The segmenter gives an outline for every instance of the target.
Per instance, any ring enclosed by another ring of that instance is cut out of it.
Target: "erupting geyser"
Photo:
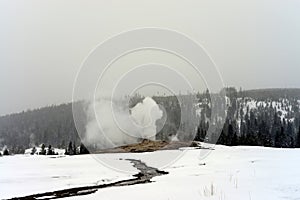
[[[85,134],[82,138],[87,146],[93,145],[100,149],[111,148],[124,145],[136,143],[141,139],[150,139],[154,140],[157,132],[156,121],[162,118],[163,112],[152,98],[146,96],[143,101],[135,105],[129,112],[127,107],[120,101],[113,101],[106,99],[102,99],[89,106],[88,113],[88,121]]]
[[[136,124],[140,129],[140,134],[141,132],[140,138],[147,139],[155,139],[155,136],[157,132],[156,125],[156,121],[162,118],[163,114],[156,102],[151,98],[150,97],[146,97],[142,102],[137,104],[136,106],[131,109],[131,114],[132,118]]]

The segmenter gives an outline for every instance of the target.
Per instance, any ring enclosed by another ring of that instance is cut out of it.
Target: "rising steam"
[[[157,132],[156,121],[162,118],[163,112],[152,98],[146,96],[143,101],[137,104],[133,108],[129,109],[123,101],[113,101],[109,99],[101,99],[93,104],[89,105],[88,112],[88,122],[86,126],[86,131],[83,137],[84,143],[90,146],[92,145],[100,149],[111,148],[128,144],[137,143],[141,139],[150,139],[154,140]]]

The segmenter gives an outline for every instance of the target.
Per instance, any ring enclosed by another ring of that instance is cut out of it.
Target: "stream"
[[[134,167],[140,171],[140,172],[134,175],[133,174],[134,178],[129,179],[115,182],[106,184],[90,186],[78,187],[60,190],[49,192],[42,193],[30,195],[29,196],[19,197],[8,199],[9,200],[37,200],[41,199],[46,200],[62,198],[92,194],[103,188],[114,187],[127,186],[139,184],[152,183],[151,179],[154,177],[168,174],[168,172],[162,171],[152,167],[148,166],[143,162],[139,160],[131,159],[124,159],[132,163]]]

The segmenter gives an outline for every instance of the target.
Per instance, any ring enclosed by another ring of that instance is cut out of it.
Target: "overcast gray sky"
[[[82,61],[95,46],[109,37],[120,32],[140,27],[159,27],[173,29],[186,34],[203,45],[210,54],[219,68],[226,85],[240,86],[246,89],[255,88],[284,87],[300,87],[300,0],[292,0],[194,0],[179,1],[171,0],[153,0],[149,1],[137,0],[111,0],[107,1],[101,0],[35,0],[18,1],[12,0],[0,0],[0,9],[0,115],[37,107],[71,101],[73,81]]]

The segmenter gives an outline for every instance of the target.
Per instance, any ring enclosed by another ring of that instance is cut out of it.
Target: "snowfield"
[[[216,146],[214,150],[187,149],[184,155],[174,163],[162,169],[170,174],[153,178],[152,183],[129,186],[104,188],[91,195],[71,197],[65,199],[107,199],[168,200],[196,199],[231,200],[275,200],[288,199],[293,200],[300,199],[300,149],[278,149],[259,147],[236,147]],[[170,151],[159,151],[151,153],[133,154],[107,154],[71,156],[34,156],[24,155],[0,157],[0,199],[4,199],[67,188],[107,183],[131,178],[137,171],[130,162],[123,160],[128,158],[141,160],[150,166],[157,167],[161,163],[157,161],[167,155],[178,154],[179,149]],[[116,171],[98,162],[96,157],[121,168],[128,172]],[[207,157],[199,160],[200,151],[212,151]]]
[[[50,156],[36,155],[32,156],[28,155],[17,155],[13,156],[6,156],[0,157],[0,199],[5,199],[15,197],[19,197],[39,193],[69,188],[107,183],[127,179],[132,177],[131,174],[127,174],[115,171],[101,165],[89,155],[73,156]],[[120,162],[119,164],[124,166],[124,168],[132,168],[134,174],[138,172],[134,169],[130,163],[124,162]]]

